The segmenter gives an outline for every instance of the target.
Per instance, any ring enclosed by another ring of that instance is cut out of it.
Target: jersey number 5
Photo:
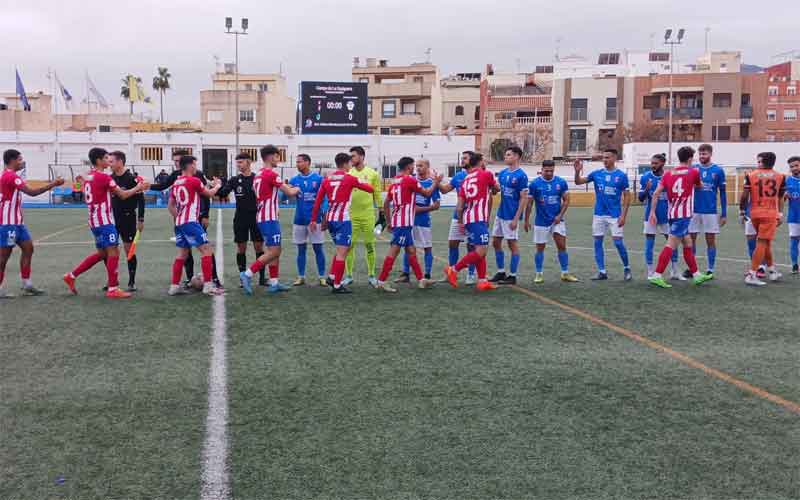
[[[463,185],[465,193],[468,198],[474,198],[478,195],[478,191],[477,178],[474,177],[467,180]]]

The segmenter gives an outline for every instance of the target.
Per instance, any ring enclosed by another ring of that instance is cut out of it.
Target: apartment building
[[[53,106],[53,96],[40,91],[25,95],[31,107],[30,111],[25,111],[17,93],[0,93],[0,131],[34,132],[59,131],[90,132],[126,132],[130,130],[134,121],[142,122],[146,121],[141,113],[134,114],[114,112],[113,109],[96,109],[92,111],[84,104],[78,112],[54,113]]]
[[[364,65],[356,56],[352,69],[352,81],[368,83],[368,129],[371,134],[397,135],[442,134],[442,98],[439,73],[437,66],[430,63],[415,63],[405,66],[392,66],[384,59],[367,58]]]
[[[785,62],[767,68],[767,76],[766,137],[766,141],[800,141],[800,122],[797,117],[800,112],[800,97],[797,92],[800,85],[800,53],[796,53],[794,57]]]
[[[240,132],[254,134],[290,133],[295,129],[296,119],[296,100],[287,93],[286,79],[283,75],[270,73],[260,74],[238,74],[239,83],[238,92],[239,106],[236,110],[236,78],[234,65],[226,63],[224,72],[218,72],[212,75],[212,86],[210,90],[201,90],[200,95],[201,126],[203,131],[213,133],[232,133],[235,128],[237,111],[239,116]]]
[[[442,110],[442,126],[445,131],[461,135],[475,134],[480,125],[480,95],[481,73],[457,73],[441,80]]]

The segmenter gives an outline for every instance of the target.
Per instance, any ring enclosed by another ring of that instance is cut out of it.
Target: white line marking
[[[96,243],[92,240],[88,240],[84,241],[66,241],[48,242],[36,243],[37,246],[64,246],[87,245]],[[174,243],[174,240],[164,239],[159,239],[155,240],[140,240],[139,243]]]
[[[211,345],[212,349],[209,371],[208,404],[208,412],[206,422],[206,435],[202,455],[201,500],[226,500],[230,498],[229,468],[228,459],[229,454],[227,429],[228,411],[226,348],[226,315],[224,294],[213,297],[213,324]],[[224,253],[222,225],[222,209],[218,209],[216,237],[216,262],[218,271],[222,275],[224,268]]]
[[[55,232],[44,236],[34,241],[34,245],[38,245],[45,240],[49,239],[64,233],[82,228],[88,227],[88,224],[84,224],[79,225],[71,226]]]

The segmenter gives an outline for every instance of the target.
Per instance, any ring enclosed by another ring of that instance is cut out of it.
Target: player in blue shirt
[[[713,276],[716,258],[716,235],[720,233],[720,228],[726,224],[727,214],[726,179],[724,169],[712,162],[713,147],[708,144],[701,144],[698,149],[699,164],[693,166],[699,168],[703,187],[695,189],[694,212],[690,225],[689,230],[693,243],[693,251],[696,255],[696,240],[699,233],[704,233],[707,245],[708,275]],[[718,191],[722,215],[718,215],[717,195]],[[689,278],[688,271],[683,276]]]
[[[657,225],[651,224],[648,216],[650,212],[654,194],[663,174],[666,158],[664,154],[655,154],[651,160],[651,171],[644,173],[639,182],[640,190],[638,194],[639,201],[645,203],[644,219],[645,251],[645,256],[648,278],[655,272],[654,259],[654,250],[656,234],[661,233],[667,240],[669,235],[668,206],[666,192],[662,192],[656,204],[656,211]],[[677,271],[678,252],[674,252],[672,258],[671,274],[673,279],[679,279],[680,275]]]
[[[416,194],[416,201],[414,223],[412,230],[412,235],[415,247],[424,251],[424,278],[430,280],[433,262],[431,219],[430,212],[440,209],[440,197],[439,190],[435,189],[429,198],[419,193]],[[419,159],[416,163],[417,179],[423,188],[428,189],[435,183],[431,174],[430,163],[428,159]],[[410,265],[407,253],[404,253],[403,268],[402,272],[395,283],[410,283]]]
[[[500,205],[496,213],[492,233],[492,239],[498,272],[489,281],[497,283],[511,285],[516,284],[516,275],[520,260],[520,254],[518,242],[519,230],[519,223],[522,218],[527,203],[528,187],[529,181],[527,175],[520,166],[523,151],[515,145],[506,149],[504,156],[504,161],[507,167],[498,174],[497,179],[500,186],[501,198]],[[510,269],[506,274],[505,257],[502,244],[505,239],[511,252]]]
[[[321,223],[323,216],[321,211],[318,217],[316,230],[311,230],[310,226],[311,220],[311,213],[319,190],[324,179],[320,174],[311,171],[311,159],[309,155],[300,153],[297,157],[296,164],[299,174],[289,180],[289,184],[300,189],[296,197],[296,206],[293,224],[293,242],[297,247],[297,255],[296,260],[298,276],[293,285],[300,286],[305,284],[307,245],[311,243],[315,254],[320,286],[326,286],[326,280],[324,246],[324,234]]]
[[[577,186],[594,182],[595,198],[595,205],[592,226],[594,241],[594,252],[598,273],[592,280],[607,280],[608,276],[605,267],[605,259],[603,242],[606,232],[610,232],[624,267],[624,281],[632,281],[632,275],[629,264],[628,253],[624,243],[624,229],[631,200],[628,177],[624,172],[616,168],[618,153],[616,149],[606,149],[603,153],[603,160],[604,168],[591,172],[588,177],[582,177],[583,164],[581,160],[576,160],[574,165],[575,173],[574,181]]]
[[[786,199],[788,203],[788,215],[787,219],[789,228],[790,244],[790,253],[792,265],[792,274],[796,275],[800,274],[800,269],[798,266],[798,258],[800,255],[800,156],[794,156],[788,159],[791,175],[786,177]]]
[[[537,205],[534,223],[533,242],[536,246],[535,260],[536,274],[534,280],[534,284],[540,284],[544,282],[543,272],[544,252],[548,239],[552,237],[558,250],[558,258],[561,270],[561,280],[565,282],[579,282],[577,278],[569,272],[569,262],[566,244],[567,230],[565,216],[570,201],[567,182],[563,178],[555,176],[555,163],[551,160],[547,160],[542,163],[542,174],[529,184],[529,195],[525,213],[525,229],[528,233],[531,228],[530,220],[533,204]]]
[[[450,224],[448,240],[449,251],[448,254],[448,262],[451,267],[455,266],[459,260],[459,246],[461,242],[466,242],[466,235],[463,224],[459,221],[455,209]],[[467,173],[466,169],[472,156],[476,154],[472,151],[464,151],[461,156],[461,167],[449,181],[440,185],[439,189],[440,195],[446,194],[452,191],[457,192],[466,177]],[[473,284],[477,281],[475,276],[476,270],[474,265],[470,265],[468,269],[468,274],[466,284]],[[468,251],[472,251],[472,246],[467,244]]]

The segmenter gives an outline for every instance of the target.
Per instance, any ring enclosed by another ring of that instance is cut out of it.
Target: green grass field
[[[223,212],[226,295],[229,467],[232,499],[800,499],[800,412],[800,338],[798,327],[800,281],[790,276],[761,290],[743,286],[746,248],[741,228],[735,224],[722,229],[716,279],[700,288],[680,282],[671,290],[654,289],[644,279],[640,209],[635,209],[625,232],[636,280],[625,284],[615,249],[607,242],[608,283],[588,282],[594,270],[589,209],[573,209],[569,216],[571,270],[585,281],[573,285],[559,283],[554,251],[547,249],[545,285],[533,286],[531,235],[525,235],[520,286],[480,295],[470,288],[403,289],[394,296],[380,295],[367,286],[361,248],[355,295],[340,297],[314,285],[279,296],[244,297],[237,287],[230,209]],[[109,301],[101,296],[106,272],[99,266],[78,279],[79,297],[70,296],[59,279],[93,248],[82,209],[28,209],[25,220],[38,242],[32,277],[49,295],[0,301],[0,499],[199,499],[208,396],[209,355],[214,313],[211,299],[198,295],[170,298],[166,294],[174,251],[167,211],[150,209],[139,253],[138,295],[130,301]],[[285,210],[282,279],[288,283],[295,275],[295,252],[290,240],[291,210]],[[435,254],[445,260],[449,209],[434,214]],[[787,264],[787,229],[781,228],[775,251],[778,263]],[[19,286],[17,251],[5,274],[9,289]],[[309,278],[315,278],[313,253],[309,252]],[[378,244],[379,267],[388,245]],[[434,274],[440,276],[444,260],[436,259]],[[681,355],[691,357],[695,367],[678,360]],[[120,266],[121,281],[128,279],[124,264]],[[631,340],[637,334],[655,343]],[[210,237],[219,216],[214,210]]]

